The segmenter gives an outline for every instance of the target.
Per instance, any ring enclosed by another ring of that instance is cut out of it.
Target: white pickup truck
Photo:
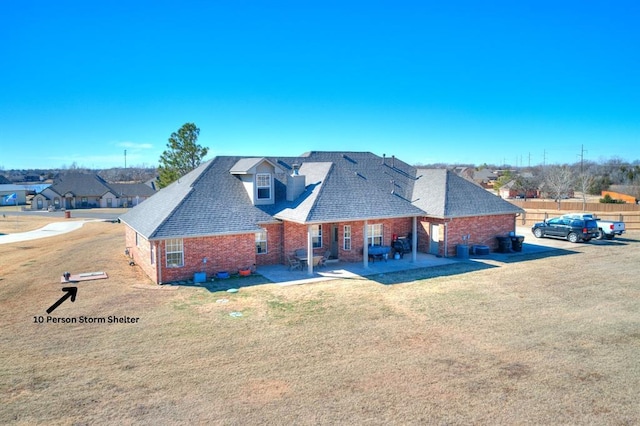
[[[591,219],[596,220],[598,227],[599,233],[596,239],[603,239],[605,238],[609,240],[613,239],[617,235],[621,235],[626,231],[625,222],[604,220],[597,218],[594,214],[582,213],[570,213],[562,216],[562,217],[584,219]]]

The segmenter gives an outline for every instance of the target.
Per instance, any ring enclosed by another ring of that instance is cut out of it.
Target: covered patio
[[[346,262],[328,260],[325,267],[316,267],[310,276],[306,268],[299,270],[290,270],[288,266],[282,265],[262,265],[258,267],[256,272],[271,281],[283,285],[293,285],[333,279],[349,279],[407,270],[451,264],[461,260],[454,258],[445,258],[423,253],[416,253],[416,260],[412,262],[412,257],[410,253],[399,259],[390,258],[386,261],[382,260],[368,263],[368,267],[364,267],[362,262]]]

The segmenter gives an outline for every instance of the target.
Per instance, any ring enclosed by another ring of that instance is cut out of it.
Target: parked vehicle
[[[584,213],[571,213],[561,216],[563,217],[581,219],[588,219],[595,220],[598,226],[598,234],[597,239],[603,239],[605,238],[609,240],[613,239],[616,235],[620,236],[626,231],[626,227],[624,222],[618,221],[614,221],[604,220],[597,218],[594,214]]]
[[[592,219],[584,219],[564,217],[558,217],[534,224],[532,228],[532,232],[536,238],[547,237],[563,238],[573,243],[581,241],[588,242],[593,238],[597,237],[599,233],[596,221]]]

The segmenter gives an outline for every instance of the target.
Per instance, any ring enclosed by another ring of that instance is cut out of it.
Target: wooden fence
[[[583,207],[583,203],[579,201],[561,201],[559,210],[557,202],[551,201],[545,201],[539,200],[533,201],[511,200],[506,200],[526,210],[517,220],[517,226],[530,226],[545,219],[559,216],[568,213],[583,212],[592,213],[604,220],[624,221],[627,230],[640,230],[640,205],[634,204],[617,204],[595,203],[588,203]]]

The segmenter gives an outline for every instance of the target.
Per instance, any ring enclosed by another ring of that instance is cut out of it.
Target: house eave
[[[425,214],[424,217],[430,217],[438,219],[448,220],[453,219],[475,217],[497,216],[508,215],[512,215],[516,216],[520,214],[524,213],[524,210],[520,211],[506,211],[502,212],[482,213],[478,214],[478,213],[473,214],[473,213],[468,214],[456,215],[445,215]]]
[[[322,220],[308,221],[302,221],[275,216],[273,216],[281,220],[294,223],[302,225],[322,224],[337,223],[348,222],[371,221],[379,220],[396,219],[419,217],[426,215],[426,214],[418,214],[396,215],[373,216],[369,217],[349,218],[338,218]]]
[[[228,236],[239,235],[254,234],[263,230],[258,227],[252,230],[239,231],[235,231],[215,233],[194,234],[188,235],[175,235],[160,237],[155,237],[157,236],[146,238],[150,241],[160,241],[170,239],[181,239],[204,238],[213,237]]]

